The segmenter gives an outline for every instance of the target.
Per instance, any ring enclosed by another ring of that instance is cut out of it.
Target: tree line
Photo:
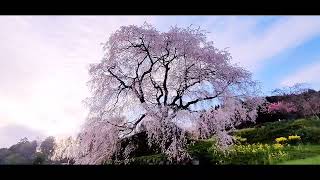
[[[19,142],[13,145],[8,148],[1,148],[0,151],[0,164],[8,164],[6,165],[13,164],[55,164],[60,162],[55,162],[51,160],[51,156],[53,155],[54,149],[56,145],[54,137],[50,136],[41,142],[35,141],[37,140],[30,141],[26,138],[21,139]]]

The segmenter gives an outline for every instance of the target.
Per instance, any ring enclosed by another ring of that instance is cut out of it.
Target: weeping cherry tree
[[[250,72],[232,63],[232,58],[228,50],[220,50],[215,47],[212,42],[207,40],[205,32],[197,28],[185,28],[173,27],[167,32],[160,32],[147,23],[142,26],[131,25],[122,27],[112,34],[104,46],[105,54],[99,63],[91,65],[89,71],[91,79],[88,83],[93,95],[85,100],[90,110],[87,121],[78,137],[76,164],[99,164],[111,158],[113,154],[119,150],[119,141],[123,138],[141,131],[147,132],[147,142],[151,145],[157,145],[170,159],[178,162],[189,158],[186,148],[187,141],[186,134],[186,129],[181,126],[187,123],[192,124],[197,127],[199,137],[206,137],[217,136],[221,146],[227,145],[232,142],[228,132],[233,129],[235,125],[245,121],[254,121],[256,116],[256,108],[262,101],[257,96],[257,83],[252,80]],[[135,146],[129,146],[126,151],[133,151]],[[220,108],[210,108],[219,103]]]

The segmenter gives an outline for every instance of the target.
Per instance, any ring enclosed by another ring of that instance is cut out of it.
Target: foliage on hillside
[[[258,127],[252,128],[242,129],[235,132],[235,135],[240,136],[247,139],[247,143],[273,143],[275,138],[285,136],[283,137],[287,137],[290,135],[297,135],[301,136],[303,143],[320,144],[320,120],[313,118],[308,119],[286,120],[275,122],[270,122],[262,124]]]
[[[275,90],[275,96],[266,96],[266,101],[269,103],[282,103],[294,105],[293,106],[295,110],[294,112],[283,111],[279,111],[272,113],[267,112],[258,110],[258,116],[255,123],[259,124],[267,122],[274,122],[280,119],[291,119],[291,120],[299,118],[304,118],[312,116],[320,116],[320,108],[319,104],[320,96],[320,91],[314,91],[316,90],[300,87],[297,85],[286,89],[279,89]],[[253,122],[248,124],[245,124],[240,127],[245,127],[254,126]]]
[[[21,139],[17,144],[15,144],[8,148],[1,148],[0,151],[0,165],[3,164],[9,165],[12,164],[51,164],[55,163],[50,160],[51,153],[53,152],[54,144],[54,138],[52,137],[47,137],[43,142],[39,143],[36,141],[31,141],[31,142],[26,138]],[[38,151],[37,148],[39,145],[40,149]]]

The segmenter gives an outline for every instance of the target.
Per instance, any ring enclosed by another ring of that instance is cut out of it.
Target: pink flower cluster
[[[278,112],[285,113],[297,112],[297,109],[293,103],[288,103],[281,101],[273,103],[272,102],[269,106],[268,104],[268,112],[270,113],[274,113]]]

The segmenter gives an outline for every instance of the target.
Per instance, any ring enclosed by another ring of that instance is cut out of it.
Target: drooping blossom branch
[[[162,152],[166,154],[173,161],[182,161],[189,156],[186,150],[186,130],[178,125],[188,120],[196,124],[201,121],[203,128],[215,133],[221,139],[228,138],[225,134],[226,130],[242,119],[249,119],[254,121],[256,105],[260,102],[254,98],[256,94],[256,82],[251,79],[251,73],[240,67],[231,63],[232,58],[229,52],[225,50],[220,50],[213,46],[213,42],[207,41],[205,32],[191,27],[185,28],[173,27],[167,32],[160,32],[147,23],[140,27],[133,25],[122,27],[112,34],[104,47],[106,52],[101,62],[91,65],[89,71],[91,77],[89,84],[93,95],[85,100],[90,112],[88,116],[88,122],[80,136],[79,140],[79,153],[75,163],[97,164],[111,158],[111,154],[117,151],[117,143],[124,137],[139,132],[141,125],[148,136],[147,141],[151,144],[159,146]],[[205,104],[209,106],[215,103],[219,103],[224,108],[214,111],[196,110],[198,105]]]

